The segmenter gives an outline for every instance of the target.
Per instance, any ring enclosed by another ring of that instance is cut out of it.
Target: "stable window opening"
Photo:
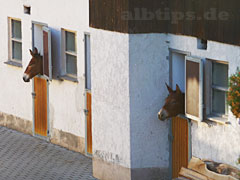
[[[76,82],[77,82],[77,55],[76,36],[76,32],[64,29],[62,29],[62,52],[63,66],[61,78],[69,80]]]
[[[21,25],[21,21],[18,19],[9,18],[9,61],[12,61],[17,63],[21,63],[22,61],[22,34]]]
[[[24,14],[26,14],[30,15],[31,13],[31,7],[29,6],[24,6]]]
[[[201,39],[197,39],[197,48],[203,50],[207,50],[207,40]]]

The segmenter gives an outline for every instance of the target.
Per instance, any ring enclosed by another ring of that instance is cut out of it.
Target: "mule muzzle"
[[[26,74],[24,74],[23,77],[23,81],[26,82],[30,82],[30,79],[28,75]]]
[[[168,116],[168,114],[165,109],[161,109],[158,114],[158,119],[162,121],[166,120]]]

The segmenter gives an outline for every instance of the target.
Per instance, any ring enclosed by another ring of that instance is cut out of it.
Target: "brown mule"
[[[173,90],[166,84],[167,88],[169,92],[169,94],[167,98],[165,99],[165,103],[161,109],[160,110],[158,114],[158,118],[163,121],[169,118],[174,117],[175,117],[180,114],[184,114],[185,112],[185,94],[181,92],[181,91],[178,85],[176,85],[176,89],[175,91]]]
[[[32,52],[30,49],[30,53],[32,56],[32,58],[25,71],[23,77],[24,82],[28,82],[34,77],[39,74],[43,75],[43,59],[41,55],[39,53],[37,49],[38,48],[34,48],[34,49]]]

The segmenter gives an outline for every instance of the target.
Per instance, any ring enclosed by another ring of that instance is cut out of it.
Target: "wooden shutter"
[[[203,117],[203,64],[201,59],[193,57],[187,56],[186,55],[185,62],[185,92],[186,90],[185,99],[185,113],[187,117],[193,120],[202,121]]]
[[[51,80],[52,78],[52,67],[51,50],[51,33],[49,28],[45,26],[43,28],[43,74],[47,79]]]

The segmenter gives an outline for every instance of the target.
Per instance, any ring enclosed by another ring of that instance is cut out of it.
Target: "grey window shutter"
[[[52,66],[51,49],[51,32],[49,28],[45,26],[43,28],[43,74],[47,79],[52,80]]]
[[[186,90],[185,99],[185,111],[186,117],[190,118],[190,119],[198,121],[202,121],[203,119],[203,63],[201,59],[196,57],[186,56],[185,59],[185,92]]]

